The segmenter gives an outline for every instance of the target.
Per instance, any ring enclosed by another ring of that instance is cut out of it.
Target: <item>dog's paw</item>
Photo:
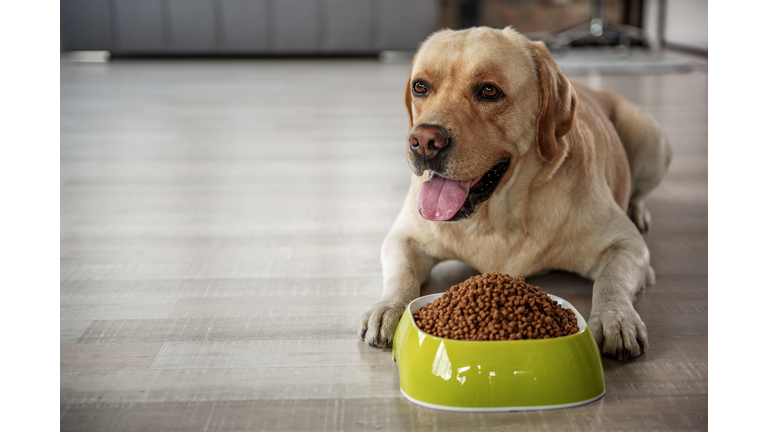
[[[388,300],[380,300],[371,307],[368,311],[363,314],[358,331],[358,335],[366,341],[369,345],[383,347],[391,346],[397,326],[403,313],[406,309],[407,303]]]
[[[593,311],[588,323],[594,335],[603,355],[621,360],[641,355],[648,347],[647,328],[635,310],[630,308],[629,310],[619,311]]]
[[[650,230],[651,222],[651,217],[650,213],[642,201],[637,202],[630,202],[628,210],[628,215],[633,222],[637,227],[640,233],[645,233]]]

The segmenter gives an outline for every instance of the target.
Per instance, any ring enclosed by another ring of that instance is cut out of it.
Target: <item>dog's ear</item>
[[[549,162],[554,160],[558,151],[558,145],[557,140],[568,132],[572,128],[578,106],[578,101],[575,93],[570,83],[557,66],[543,43],[539,42],[531,42],[531,48],[537,67],[540,96],[540,109],[537,121],[537,147],[539,154],[544,161]]]

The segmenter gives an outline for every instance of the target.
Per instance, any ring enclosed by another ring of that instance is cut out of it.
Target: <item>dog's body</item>
[[[407,304],[417,297],[433,266],[442,260],[457,259],[483,272],[499,271],[519,278],[554,270],[570,271],[595,280],[590,325],[604,354],[624,358],[640,355],[648,346],[646,327],[632,306],[633,295],[645,285],[655,283],[648,250],[640,233],[648,230],[651,218],[642,201],[661,180],[671,160],[671,148],[654,120],[644,111],[615,94],[569,83],[554,63],[543,44],[531,42],[510,28],[503,30],[478,28],[462,31],[441,31],[427,39],[415,57],[406,89],[406,102],[411,128],[407,157],[415,174],[406,201],[382,247],[384,296],[363,315],[359,332],[371,345],[387,345],[392,339],[399,318]]]

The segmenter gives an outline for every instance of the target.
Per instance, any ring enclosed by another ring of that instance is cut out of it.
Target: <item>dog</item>
[[[570,82],[560,71],[543,43],[530,41],[510,27],[501,30],[479,27],[459,31],[439,30],[424,41],[414,57],[404,95],[410,128],[406,144],[406,158],[414,175],[405,202],[380,250],[384,283],[383,296],[361,318],[358,335],[372,346],[390,346],[398,323],[408,303],[417,298],[433,267],[442,260],[460,260],[483,273],[497,271],[521,278],[560,269],[594,280],[591,316],[588,322],[603,355],[623,359],[641,355],[649,346],[646,326],[632,306],[635,293],[656,281],[643,235],[650,227],[651,218],[643,199],[660,183],[669,166],[672,155],[669,142],[651,115],[618,95]]]

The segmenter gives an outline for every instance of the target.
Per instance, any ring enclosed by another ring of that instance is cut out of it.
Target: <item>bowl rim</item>
[[[577,336],[585,331],[588,325],[586,321],[576,308],[568,301],[558,296],[546,293],[550,298],[566,309],[572,310],[577,318],[577,324],[580,330],[574,334],[547,339],[536,339],[504,340],[473,341],[467,340],[453,339],[432,335],[422,330],[416,323],[413,314],[422,307],[442,296],[446,292],[442,292],[419,297],[411,302],[406,309],[411,323],[419,333],[432,338],[444,340],[454,343],[537,343],[558,341]]]
[[[522,411],[551,410],[557,409],[570,408],[588,404],[598,400],[606,395],[606,389],[604,385],[603,391],[598,395],[588,399],[580,401],[563,404],[534,406],[516,406],[494,407],[468,407],[454,406],[434,404],[416,399],[407,394],[400,385],[400,392],[407,400],[414,404],[428,408],[445,411],[462,412],[499,412]]]

